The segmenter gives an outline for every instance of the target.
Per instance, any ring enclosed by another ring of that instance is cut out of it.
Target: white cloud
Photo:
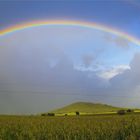
[[[117,66],[114,66],[113,68],[106,70],[103,71],[99,73],[98,74],[99,77],[103,78],[108,80],[119,74],[123,73],[125,70],[130,69],[130,66],[128,65],[121,65]]]

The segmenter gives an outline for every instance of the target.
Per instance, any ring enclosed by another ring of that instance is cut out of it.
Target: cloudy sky
[[[116,106],[133,107],[140,107],[140,45],[134,43],[121,36],[119,36],[96,29],[79,26],[73,26],[69,25],[65,26],[55,25],[49,26],[40,26],[26,29],[0,36],[0,114],[4,114],[11,113],[11,114],[36,113],[45,112],[65,105],[77,101],[84,101],[97,102],[109,104]],[[30,22],[36,20],[62,20],[85,21],[91,23],[99,23],[108,27],[112,27],[121,32],[125,32],[133,37],[140,38],[140,2],[136,0],[122,0],[116,1],[112,0],[104,1],[67,1],[61,1],[18,1],[0,1],[0,30],[5,29],[10,26],[21,24],[25,22]]]

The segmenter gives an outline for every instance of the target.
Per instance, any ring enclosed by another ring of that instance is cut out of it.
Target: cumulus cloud
[[[0,56],[1,66],[0,74],[1,78],[1,89],[11,90],[18,91],[22,90],[25,91],[51,91],[51,93],[55,93],[59,91],[67,93],[66,91],[69,91],[74,90],[79,92],[79,93],[84,89],[88,89],[90,90],[94,88],[94,87],[98,88],[102,86],[106,86],[103,84],[105,83],[103,79],[99,77],[93,72],[80,71],[80,70],[74,68],[74,64],[73,62],[63,51],[57,50],[52,46],[51,48],[47,47],[44,49],[45,45],[39,46],[43,49],[38,49],[35,44],[34,47],[30,48],[29,46],[25,46],[21,48],[17,46],[11,49],[12,48],[7,48],[7,51],[3,50],[1,50],[1,54],[5,54]],[[91,57],[88,57],[88,60],[86,57],[86,64],[90,64],[92,60],[91,61]],[[97,83],[99,82],[100,84]]]
[[[117,65],[119,66],[115,66],[107,70],[105,70],[99,73],[98,75],[103,78],[106,79],[110,79],[117,75],[122,73],[126,70],[130,69],[130,66],[126,65]]]
[[[135,87],[140,85],[140,77],[139,79],[140,73],[140,63],[139,65],[140,59],[140,53],[136,53],[134,57],[130,63],[130,69],[125,70],[123,73],[117,75],[111,79],[111,83],[114,85],[112,86],[119,87],[121,88],[122,87],[126,89],[134,89]]]
[[[45,105],[45,98],[49,103],[48,98],[54,100],[55,97],[57,97],[56,101],[61,100],[59,99],[65,96],[62,102],[63,103],[74,101],[78,99],[90,101],[95,101],[113,104],[113,105],[122,106],[132,105],[133,100],[132,96],[139,96],[138,92],[139,92],[140,81],[139,77],[140,73],[140,68],[139,64],[140,58],[140,54],[136,54],[130,64],[130,68],[127,66],[119,66],[111,70],[106,72],[102,76],[98,76],[96,72],[88,71],[82,71],[75,69],[72,61],[65,55],[57,60],[56,64],[52,68],[49,64],[45,63],[46,67],[39,66],[39,69],[37,64],[32,65],[33,69],[22,69],[28,67],[28,61],[22,63],[22,67],[17,67],[17,65],[12,62],[13,70],[10,69],[11,65],[8,67],[9,69],[7,77],[3,77],[5,81],[0,80],[1,84],[1,89],[6,89],[9,94],[1,94],[1,104],[4,105],[4,100],[8,102],[12,109],[20,102],[24,106],[19,106],[23,112],[29,112],[33,109],[35,113],[35,110],[30,105],[34,106],[34,101],[43,101],[44,106],[39,106],[35,105],[37,109],[43,111]],[[27,103],[22,103],[23,99],[27,101]],[[10,81],[8,80],[11,79],[11,83],[5,83]],[[17,95],[12,96],[12,92]],[[35,92],[40,94],[40,96],[35,94]],[[53,106],[48,105],[51,107],[56,107],[58,105]],[[17,108],[15,111],[21,112]],[[140,104],[136,103],[134,104],[137,106]],[[2,108],[1,111],[6,112]],[[28,104],[30,107],[26,108]],[[32,99],[31,96],[35,96]],[[25,98],[29,97],[28,100]],[[11,73],[12,79],[10,76]],[[13,107],[10,105],[13,104]],[[108,82],[108,78],[110,79]],[[33,94],[31,95],[31,91]],[[69,100],[69,96],[71,97]],[[22,92],[22,94],[19,93]],[[60,105],[61,103],[58,103]]]

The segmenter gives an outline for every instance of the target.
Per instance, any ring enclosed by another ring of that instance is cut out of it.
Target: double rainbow
[[[59,25],[66,26],[73,26],[84,27],[98,30],[113,34],[121,37],[140,46],[140,40],[137,38],[128,34],[129,33],[125,33],[109,27],[105,26],[101,24],[89,22],[81,21],[73,21],[57,20],[51,20],[47,21],[37,21],[29,22],[22,24],[20,24],[13,26],[0,30],[0,36],[4,36],[8,34],[16,32],[22,30],[29,28],[41,26]]]

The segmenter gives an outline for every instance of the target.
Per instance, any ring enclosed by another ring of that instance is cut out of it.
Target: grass
[[[42,116],[38,115],[34,116],[0,116],[0,140],[140,140],[140,110],[136,109],[132,112],[124,115],[118,115],[116,112],[122,108],[113,107],[108,105],[100,104],[87,103],[83,102],[78,102],[54,111],[55,116]],[[76,110],[80,112],[80,116],[75,114]],[[67,116],[64,115],[67,114]]]
[[[121,115],[123,116],[117,115],[111,115],[79,116],[75,116],[55,117],[57,116],[52,117],[30,116],[0,116],[0,140],[139,140],[140,138],[140,115],[138,112],[137,114]]]

